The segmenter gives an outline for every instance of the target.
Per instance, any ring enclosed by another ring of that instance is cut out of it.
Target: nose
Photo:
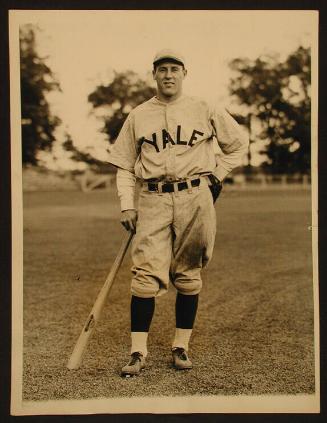
[[[167,69],[165,77],[168,79],[172,78],[172,71],[169,69]]]

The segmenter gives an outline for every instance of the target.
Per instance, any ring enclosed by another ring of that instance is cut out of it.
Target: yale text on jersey
[[[148,139],[142,136],[139,141],[141,147],[144,142],[153,146],[156,152],[160,152],[166,148],[168,144],[175,145],[183,145],[187,146],[192,147],[197,140],[199,136],[203,136],[204,133],[195,129],[193,129],[191,136],[187,139],[183,140],[181,136],[181,125],[178,125],[176,131],[176,136],[175,140],[166,129],[162,129],[159,133],[153,133],[151,139]]]

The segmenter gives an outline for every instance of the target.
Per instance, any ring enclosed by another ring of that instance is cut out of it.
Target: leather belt
[[[187,189],[188,189],[188,183],[184,181],[180,182],[170,183],[162,183],[161,186],[161,192],[166,193],[170,193],[175,191],[174,186],[177,188],[177,191],[181,191]],[[148,182],[150,183],[147,183],[148,190],[154,192],[159,192],[159,185],[158,183],[154,183]],[[198,178],[190,181],[192,187],[198,187],[200,184],[200,178]]]

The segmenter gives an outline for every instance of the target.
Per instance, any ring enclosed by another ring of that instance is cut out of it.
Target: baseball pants
[[[202,287],[202,282],[200,273],[202,268],[206,266],[212,257],[216,231],[216,216],[212,196],[205,177],[201,177],[200,187],[194,187],[177,192],[169,193],[160,193],[147,191],[146,184],[142,187],[139,198],[137,227],[132,246],[132,271],[133,275],[131,289],[132,295],[145,298],[160,296],[167,291],[171,280],[177,291],[185,295],[194,295],[199,293]]]

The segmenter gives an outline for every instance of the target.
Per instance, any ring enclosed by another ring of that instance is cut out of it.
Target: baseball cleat
[[[173,365],[177,370],[181,370],[192,369],[192,363],[188,357],[187,352],[184,348],[174,348],[172,351],[173,361]]]
[[[141,370],[145,368],[145,359],[143,355],[139,352],[135,352],[131,354],[131,358],[128,364],[123,367],[121,371],[121,376],[127,378],[138,375],[140,374]]]

